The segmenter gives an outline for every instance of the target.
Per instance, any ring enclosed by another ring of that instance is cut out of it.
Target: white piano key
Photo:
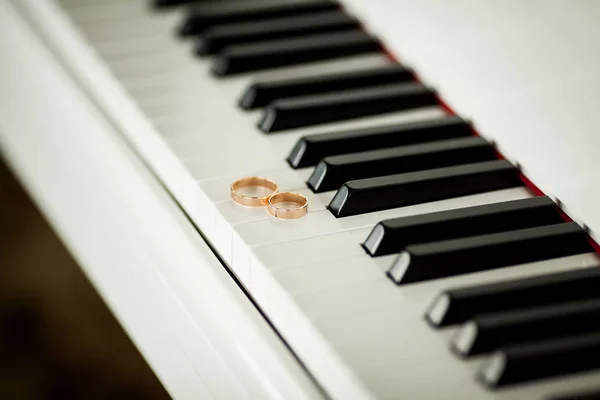
[[[475,373],[481,361],[465,362],[455,358],[450,354],[444,354],[440,356],[447,358],[443,363],[429,362],[423,362],[429,366],[426,372],[418,368],[419,374],[399,374],[397,369],[389,368],[376,368],[361,373],[368,387],[377,393],[379,397],[384,399],[407,398],[425,398],[434,400],[443,399],[479,399],[512,400],[546,399],[558,393],[573,392],[579,391],[583,388],[594,387],[600,379],[600,372],[594,371],[582,374],[578,374],[531,382],[524,385],[517,385],[498,391],[491,392],[475,381]]]
[[[62,7],[69,10],[81,7],[97,6],[99,2],[98,0],[58,0]],[[141,0],[102,0],[102,5],[107,5],[112,6],[113,3],[135,2],[139,2]]]
[[[293,267],[354,256],[364,255],[365,251],[360,245],[371,231],[372,227],[365,227],[322,236],[311,237],[298,240],[260,246],[256,246],[252,250],[253,255],[252,268],[261,268],[273,271]],[[289,255],[302,254],[302,257]]]
[[[103,49],[109,52],[114,47],[119,48],[126,53],[128,49],[132,56],[136,56],[140,47],[151,48],[158,46],[170,55],[165,59],[165,54],[155,54],[147,60],[171,64],[173,69],[194,65],[210,65],[206,58],[199,58],[192,54],[192,46],[190,41],[180,41],[173,38],[168,39],[176,25],[177,21],[169,13],[155,21],[152,32],[146,25],[151,23],[144,21],[137,21],[130,23],[123,21],[120,26],[117,22],[111,22],[113,29],[126,29],[130,34],[130,38],[100,39],[91,40],[97,48]],[[211,76],[185,75],[183,77],[187,83],[202,81],[209,81],[220,90],[227,90],[237,96],[239,95],[240,83],[249,82],[249,79],[266,80],[277,79],[295,76],[310,76],[316,73],[323,73],[374,67],[391,63],[390,59],[381,54],[370,54],[348,57],[341,59],[317,62],[302,65],[285,67],[222,79],[218,79]],[[145,35],[138,34],[135,29],[136,25],[141,30],[148,30]],[[110,56],[105,59],[111,66],[115,61]],[[93,26],[89,35],[98,35]],[[164,36],[157,41],[155,37]],[[155,93],[159,98],[162,93]],[[176,84],[181,80],[172,82]],[[162,79],[158,75],[156,79]]]
[[[598,267],[600,263],[596,253],[581,255],[505,268],[500,270],[491,271],[398,288],[390,280],[386,282],[391,290],[382,290],[386,285],[375,276],[364,275],[370,285],[358,284],[328,286],[321,280],[316,286],[327,287],[316,296],[314,291],[302,292],[293,299],[294,303],[301,308],[303,315],[308,316],[329,341],[337,345],[337,352],[362,376],[368,377],[375,372],[377,377],[391,368],[397,372],[411,364],[411,373],[427,374],[434,365],[444,364],[441,370],[455,378],[462,374],[472,380],[471,369],[467,369],[449,354],[447,345],[450,334],[441,336],[439,331],[431,329],[423,320],[423,315],[429,303],[442,288],[485,283],[562,271],[577,268]],[[295,279],[291,279],[280,272],[274,276],[276,283],[263,289],[269,302],[277,302],[277,287],[287,296],[301,287],[303,281],[325,279],[332,281],[331,271],[343,270],[344,262],[336,265],[318,263],[294,269]],[[426,393],[427,387],[419,386],[414,393]],[[402,384],[392,389],[396,394],[401,392]],[[318,266],[325,268],[325,272],[319,275]],[[412,370],[415,363],[420,365],[419,370]],[[352,268],[360,268],[361,263],[356,263]],[[302,271],[311,271],[303,276]]]
[[[292,300],[324,333],[328,332],[327,328],[321,329],[321,325],[330,326],[335,325],[335,332],[341,332],[344,342],[340,343],[336,337],[328,337],[337,348],[340,354],[359,369],[365,370],[381,366],[391,367],[405,363],[402,354],[405,349],[419,346],[419,359],[439,358],[440,354],[431,347],[423,344],[435,342],[435,337],[422,341],[425,336],[439,335],[438,331],[428,327],[423,318],[424,312],[437,293],[444,288],[470,285],[531,276],[580,268],[598,267],[599,261],[595,254],[588,254],[514,266],[495,271],[488,271],[455,278],[438,280],[433,284],[418,284],[399,288],[384,276],[380,279],[365,276],[364,280],[350,285],[326,286],[326,282],[319,282],[325,289],[299,293]],[[351,265],[356,269],[361,264],[365,268],[373,267],[367,262],[360,264],[357,256],[353,264],[348,260],[336,260],[337,265],[321,266],[341,271],[344,264]],[[288,293],[296,289],[297,282],[290,283],[279,275],[275,275],[277,282]],[[329,278],[328,273],[321,273],[324,280]],[[352,359],[356,354],[360,354],[360,358]],[[375,313],[376,321],[370,313]],[[303,272],[298,268],[298,275]],[[384,325],[386,330],[379,329]],[[315,275],[313,279],[320,280]]]
[[[153,54],[157,53],[163,56],[165,51],[178,51],[181,46],[175,46],[172,39],[162,31],[157,33],[147,34],[143,36],[135,35],[126,39],[122,39],[118,41],[105,41],[103,40],[95,42],[95,48],[102,57],[108,60],[117,59],[125,57],[133,57],[140,54]],[[185,50],[189,46],[185,46]]]
[[[301,261],[306,255],[316,261],[341,258],[354,254],[356,248],[366,237],[361,234],[370,229],[378,222],[384,219],[432,212],[530,197],[529,191],[524,188],[510,189],[390,210],[352,217],[337,219],[327,210],[310,213],[300,219],[291,221],[283,221],[272,219],[232,226],[221,220],[216,221],[215,230],[220,232],[220,248],[224,252],[223,256],[234,271],[247,271],[247,276],[258,277],[258,282],[253,277],[248,284],[252,287],[262,287],[263,281],[261,259],[265,258],[270,262],[288,259]],[[328,250],[320,246],[305,254],[303,250],[312,243],[310,239],[318,240],[319,236],[324,238],[323,244],[330,241],[339,249],[350,249],[343,253],[333,255]],[[374,268],[380,269],[385,268],[381,260],[373,259],[363,251],[362,255],[369,258]],[[292,246],[303,239],[304,244],[296,250]],[[349,235],[337,236],[331,239],[332,234],[349,232]],[[255,248],[263,248],[258,254],[254,254]],[[349,240],[348,244],[341,244],[341,240]],[[321,194],[332,196],[331,192]],[[277,268],[279,264],[273,264],[273,268]]]
[[[370,55],[352,56],[345,59],[327,61],[276,69],[224,80],[217,80],[209,76],[202,80],[197,73],[183,74],[178,74],[176,81],[169,83],[177,88],[178,99],[184,98],[184,104],[202,97],[201,92],[185,90],[190,87],[195,91],[194,82],[210,82],[217,91],[227,91],[235,96],[240,96],[241,92],[250,81],[249,79],[266,80],[294,77],[309,76],[324,73],[376,67],[390,63],[389,59],[382,54],[376,55]],[[110,64],[114,61],[121,63],[123,58],[118,55],[128,54],[130,59],[144,54],[141,54],[150,49],[155,51],[156,62],[164,62],[166,54],[157,52],[163,50],[169,53],[167,58],[179,68],[186,65],[204,65],[207,70],[210,63],[191,54],[189,42],[179,42],[170,38],[163,31],[172,29],[175,22],[171,19],[165,18],[160,29],[157,22],[156,32],[148,37],[133,34],[134,37],[95,41],[95,46],[105,57]],[[134,31],[128,20],[120,23],[112,21],[113,29],[125,28]],[[168,96],[163,92],[156,92],[154,101],[160,101],[168,103]],[[184,82],[183,88],[174,84],[178,82]],[[186,92],[191,94],[190,99],[185,99]],[[142,25],[137,20],[133,25]],[[163,77],[157,76],[155,80],[159,80]],[[152,57],[146,61],[152,62]],[[115,52],[118,57],[114,60]],[[156,39],[162,35],[163,39]]]
[[[364,255],[364,251],[358,244],[367,233],[367,229],[358,229],[356,230],[291,242],[285,242],[257,248],[250,254],[248,263],[238,263],[238,268],[246,272],[249,278],[247,285],[255,297],[265,300],[271,298],[278,302],[281,296],[282,290],[273,290],[272,286],[276,284],[272,277],[273,271],[281,271],[287,268],[291,268],[318,263],[325,261],[332,261],[345,257]],[[290,257],[291,254],[302,254],[302,257]]]
[[[428,398],[437,398],[434,391],[429,390],[433,378],[436,386],[441,385],[458,398],[484,398],[489,393],[480,386],[474,383],[474,374],[480,363],[481,357],[468,361],[464,361],[450,353],[448,346],[448,337],[453,333],[453,329],[441,332],[430,329],[423,321],[404,321],[404,335],[396,335],[393,340],[375,340],[351,347],[339,349],[343,359],[364,378],[367,385],[379,385],[384,378],[387,395],[404,396],[418,395]],[[493,398],[512,399],[525,399],[536,398],[543,391],[551,392],[562,387],[569,381],[580,384],[586,381],[591,382],[586,376],[600,376],[599,372],[577,376],[568,376],[511,387],[507,391],[497,392]],[[410,364],[410,374],[396,374],[394,381],[388,371],[400,371]]]
[[[430,328],[422,318],[429,301],[443,288],[454,285],[468,285],[561,271],[574,268],[596,267],[600,265],[597,254],[582,255],[512,267],[424,284],[410,285],[400,290],[388,281],[390,290],[375,276],[366,272],[361,283],[329,286],[324,290],[302,292],[292,300],[295,307],[299,307],[302,314],[310,318],[327,340],[335,345],[337,351],[347,363],[365,379],[367,384],[379,381],[374,377],[379,377],[391,369],[400,375],[407,365],[411,365],[411,372],[408,377],[388,382],[389,393],[403,393],[406,384],[411,383],[410,393],[427,394],[433,371],[439,371],[472,386],[470,393],[479,393],[479,387],[473,384],[473,373],[476,367],[466,365],[449,353],[448,344],[453,329],[442,332]],[[295,279],[279,274],[273,275],[274,283],[262,287],[269,304],[277,304],[281,291],[286,298],[308,279],[318,280],[322,277],[326,279],[333,270],[341,270],[344,264],[340,263],[318,276],[318,267],[328,268],[328,264],[312,264],[303,268],[294,268]],[[422,380],[413,380],[413,374],[428,377]],[[361,265],[357,263],[352,266],[353,270]],[[301,271],[312,271],[304,276]],[[324,281],[316,285],[323,287]],[[339,309],[344,316],[340,317]]]
[[[447,365],[447,374],[457,367],[453,356],[444,358],[444,354],[449,354],[448,346],[450,334],[446,336],[439,347],[439,342],[442,337],[439,331],[432,329],[422,319],[423,307],[427,305],[425,301],[419,301],[412,303],[407,301],[398,307],[390,307],[384,311],[379,309],[376,313],[379,320],[375,320],[366,317],[354,319],[355,325],[349,326],[338,319],[326,323],[338,323],[337,330],[344,329],[348,331],[355,328],[364,332],[362,336],[337,347],[339,354],[358,371],[365,372],[376,369],[389,368],[399,368],[409,360],[420,359],[424,364],[443,363]],[[522,277],[551,272],[573,269],[572,263],[552,263],[555,265],[524,265],[507,268],[504,275],[500,279],[512,277]],[[386,329],[365,333],[369,326],[365,324],[364,318],[375,327],[385,325]],[[481,273],[478,282],[493,282],[499,278],[491,279],[493,274],[486,277],[486,273]],[[426,372],[426,367],[412,371],[419,374]],[[419,348],[418,353],[407,350]],[[321,332],[327,331],[319,326]],[[399,385],[396,390],[401,390]]]
[[[197,73],[198,65],[185,65],[179,68],[163,68],[163,70],[149,71],[147,73],[135,74],[125,73],[121,80],[124,88],[128,91],[133,98],[137,99],[139,105],[144,98],[154,98],[156,92],[168,93],[178,91],[182,87],[188,88],[196,84],[196,82],[188,82],[180,77],[187,72],[186,69]],[[165,122],[167,127],[169,123],[177,122],[168,120]],[[156,79],[159,71],[161,74],[161,79]],[[115,72],[120,75],[118,71]]]
[[[322,331],[330,341],[339,347],[348,346],[354,343],[373,341],[388,335],[391,341],[397,335],[401,335],[407,321],[416,320],[430,328],[423,319],[428,306],[441,291],[445,289],[476,285],[528,277],[580,268],[600,267],[600,260],[594,252],[580,255],[565,257],[482,272],[399,287],[388,280],[402,299],[403,303],[402,307],[383,307],[363,313],[350,314],[339,318],[331,315],[326,318],[319,317],[317,323]],[[386,323],[386,332],[379,332],[371,327],[382,323]],[[349,331],[350,326],[356,327]],[[341,288],[340,290],[348,290],[348,288]],[[370,316],[371,311],[376,313]]]
[[[445,366],[434,363],[428,363],[427,373],[416,375],[412,370],[408,373],[392,372],[383,368],[375,368],[364,372],[366,383],[370,389],[377,384],[377,392],[380,397],[385,399],[398,398],[418,398],[423,395],[426,399],[436,400],[453,398],[470,399],[477,399],[491,398],[498,399],[497,395],[488,393],[484,388],[477,385],[474,378],[476,369],[465,363],[461,363],[457,360],[450,360],[455,369],[450,377],[442,375],[446,370]],[[417,350],[409,349],[407,358],[412,357]],[[446,358],[452,359],[452,355],[447,353]],[[443,347],[440,342],[439,347]],[[440,390],[441,386],[445,389]]]
[[[159,125],[158,129],[164,133],[172,150],[189,165],[196,179],[201,180],[231,174],[277,166],[279,162],[289,168],[284,160],[299,137],[311,133],[358,129],[362,127],[414,121],[440,116],[444,113],[438,108],[425,108],[421,110],[390,114],[384,117],[366,118],[348,123],[326,125],[274,135],[265,135],[257,131],[254,123],[231,104],[221,107],[209,108],[200,106],[192,118],[183,118],[176,123],[167,127]],[[216,93],[212,100],[217,104],[223,100]],[[224,169],[220,170],[221,164]]]
[[[437,106],[426,107],[374,116],[358,118],[353,120],[342,121],[296,129],[292,129],[273,134],[264,134],[256,128],[257,123],[261,117],[261,111],[255,111],[245,112],[234,107],[237,99],[232,96],[229,102],[229,96],[218,97],[225,100],[225,107],[239,118],[243,118],[247,131],[266,136],[277,147],[287,151],[289,146],[293,145],[302,136],[318,133],[346,131],[376,126],[407,123],[421,120],[437,118],[447,115],[444,110]],[[163,134],[171,140],[182,140],[188,142],[194,142],[195,137],[187,137],[196,130],[199,124],[198,111],[193,112],[189,109],[183,113],[175,112],[171,114],[167,111],[164,115],[161,106],[156,107],[151,104],[146,104],[141,107],[156,110],[153,119]],[[203,91],[195,89],[200,94]],[[198,102],[203,101],[198,98]],[[220,93],[217,89],[216,93]]]
[[[189,47],[179,48],[173,45],[169,47],[180,51],[178,63],[180,68],[188,65],[202,68],[202,76],[191,69],[176,76],[156,76],[157,80],[167,79],[168,85],[175,89],[172,97],[166,97],[159,91],[149,94],[137,100],[143,104],[153,99],[154,104],[167,106],[178,100],[180,106],[188,106],[190,102],[198,99],[206,101],[206,97],[201,93],[197,92],[196,84],[207,85],[216,91],[224,93],[233,101],[232,106],[237,107],[237,102],[249,84],[253,81],[270,81],[284,79],[306,77],[322,74],[367,69],[389,64],[391,60],[380,54],[374,54],[352,56],[339,59],[315,62],[295,66],[283,67],[264,71],[260,71],[227,78],[215,78],[210,73],[211,62],[203,58],[199,58],[193,55]],[[152,46],[152,42],[146,46]]]
[[[134,21],[129,20],[105,21],[84,24],[82,29],[87,38],[95,44],[125,40],[133,38],[141,38],[159,34],[164,38],[169,38],[173,40],[172,35],[165,31],[165,27],[169,27],[174,26],[181,18],[181,14],[176,12],[166,13],[155,19],[145,18],[140,18]]]
[[[224,124],[222,134],[216,133],[219,137],[213,141],[207,138],[206,143],[199,143],[192,145],[185,143],[170,142],[168,144],[171,149],[184,163],[187,167],[194,171],[194,180],[199,181],[233,175],[246,176],[255,171],[267,170],[276,168],[281,169],[288,168],[283,156],[269,150],[269,145],[264,137],[240,137],[236,135],[235,126],[242,126],[231,119]],[[209,135],[213,132],[199,129],[198,136]],[[202,157],[189,158],[194,152],[201,153]]]
[[[232,256],[232,252],[226,250],[231,249],[233,241],[233,234],[232,229],[239,225],[253,223],[270,220],[276,220],[267,211],[265,207],[261,207],[251,208],[238,205],[230,199],[215,204],[213,232],[217,232],[212,244],[217,248],[221,250],[223,258],[229,265],[233,265]],[[294,191],[308,198],[309,204],[307,215],[314,213],[325,211],[328,201],[324,194],[315,194],[307,188]],[[245,266],[238,268],[234,268],[235,272],[250,270],[249,262]],[[230,229],[223,229],[226,225]],[[285,222],[291,223],[294,221],[286,221]]]
[[[283,269],[278,269],[271,271],[273,277],[291,296],[303,296],[312,297],[313,292],[320,292],[333,287],[352,285],[359,285],[361,286],[370,281],[381,281],[382,275],[378,268],[371,268],[363,257],[350,257],[333,260],[329,260],[316,263],[305,264]]]
[[[154,74],[176,73],[186,66],[178,66],[171,55],[157,60],[156,54],[145,54],[143,55],[138,55],[134,58],[121,58],[117,60],[113,60],[107,64],[112,73],[124,84],[129,79],[145,78],[154,79]]]
[[[333,317],[340,318],[346,315],[359,314],[381,309],[387,307],[394,308],[403,306],[403,297],[396,286],[383,274],[382,275],[372,259],[361,257],[363,267],[376,272],[378,278],[351,284],[332,287],[321,290],[306,292],[294,297],[294,301],[307,317],[314,321]],[[339,259],[331,262],[331,269],[336,264],[340,267],[351,261],[344,259]]]
[[[72,19],[80,26],[85,26],[86,24],[107,21],[125,21],[138,18],[146,17],[149,11],[147,4],[143,1],[124,0],[124,1],[104,3],[105,2],[97,2],[93,4],[88,3],[69,8],[69,13]]]
[[[193,136],[188,134],[185,140],[169,140],[169,144],[175,153],[181,158],[192,175],[199,181],[203,181],[228,174],[233,175],[255,175],[255,171],[261,171],[281,165],[281,171],[276,175],[282,178],[287,186],[291,189],[306,187],[305,183],[313,168],[308,168],[299,172],[292,170],[284,160],[298,138],[306,134],[312,133],[319,129],[326,131],[338,131],[344,129],[358,129],[365,126],[375,126],[381,123],[404,122],[440,116],[442,112],[438,109],[424,109],[417,112],[400,113],[382,120],[376,118],[364,119],[352,124],[335,125],[330,129],[321,127],[310,130],[299,130],[299,132],[273,135],[268,137],[256,132],[246,124],[236,124],[237,128],[228,128],[234,124],[234,114],[229,118],[224,133],[212,139],[209,146],[203,144],[204,141],[208,142],[203,130],[198,132]],[[177,131],[171,133],[177,136]]]
[[[87,5],[93,4],[97,2],[97,0],[57,0],[57,1],[61,6],[62,8],[67,10],[69,9]],[[108,0],[105,2],[109,3],[112,1],[119,1],[117,0]]]
[[[279,290],[293,296],[295,305],[318,326],[328,340],[338,347],[340,354],[360,352],[363,347],[374,353],[372,343],[382,343],[381,354],[373,353],[372,364],[393,365],[402,362],[402,357],[392,349],[397,348],[399,353],[406,347],[418,345],[421,335],[415,333],[415,324],[428,328],[422,334],[433,331],[423,320],[424,312],[437,293],[445,288],[493,282],[579,268],[598,267],[600,262],[596,254],[589,254],[574,256],[504,268],[500,270],[489,271],[398,288],[377,269],[369,257],[360,256],[319,263],[313,263],[271,272],[272,283],[263,283],[262,289],[271,301],[276,301]],[[426,358],[427,352],[426,347],[421,346],[420,359]],[[344,276],[345,266],[349,276]],[[310,282],[316,282],[312,289]]]
[[[182,119],[179,123],[168,128],[159,128],[164,132],[168,142],[181,159],[192,160],[202,158],[204,154],[196,150],[203,144],[209,141],[197,131],[201,125],[202,129],[214,129],[224,134],[211,139],[210,143],[216,145],[220,144],[231,145],[225,135],[235,136],[236,140],[249,141],[256,143],[265,143],[264,153],[254,153],[254,154],[275,153],[281,160],[285,159],[298,139],[303,136],[315,133],[346,131],[391,124],[413,122],[426,119],[439,117],[443,115],[443,111],[435,106],[421,109],[387,114],[382,116],[363,118],[342,123],[326,124],[303,129],[292,130],[270,135],[265,135],[256,129],[257,114],[248,117],[230,110],[229,121],[224,122],[217,117],[218,114],[211,116],[198,111],[193,118]]]

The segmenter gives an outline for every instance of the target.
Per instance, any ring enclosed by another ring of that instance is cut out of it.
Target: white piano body
[[[289,172],[282,160],[298,137],[317,130],[311,128],[268,139],[252,134],[257,114],[244,114],[232,105],[250,78],[234,78],[219,84],[207,77],[208,63],[191,57],[188,43],[175,40],[171,32],[181,17],[177,11],[153,14],[143,0],[0,0],[0,149],[174,398],[342,398],[449,398],[530,399],[599,385],[600,373],[596,372],[529,384],[495,392],[486,390],[472,379],[479,360],[464,362],[453,357],[446,348],[452,331],[434,332],[421,320],[425,307],[442,288],[600,265],[596,254],[586,254],[532,268],[515,267],[449,279],[400,292],[380,271],[391,259],[369,263],[373,268],[365,272],[364,253],[353,249],[346,255],[355,265],[354,276],[323,247],[314,251],[317,242],[344,251],[361,240],[378,220],[403,214],[387,212],[345,223],[326,216],[331,193],[313,194],[304,187],[306,172]],[[344,0],[345,5],[365,23],[403,63],[413,67],[457,113],[472,120],[478,132],[489,139],[545,193],[558,201],[571,218],[588,228],[593,239],[600,236],[599,142],[600,66],[600,4],[592,0],[519,2]],[[291,189],[301,190],[311,199],[312,212],[293,226],[275,225],[259,211],[242,212],[227,200],[227,186],[234,178],[265,171]],[[528,197],[525,188],[449,202],[447,208],[464,206],[461,201],[484,203]],[[382,118],[378,122],[416,120],[445,113],[439,107]],[[354,68],[385,63],[385,57],[355,57]],[[274,72],[283,77],[312,71],[305,67]],[[229,268],[235,282],[196,230],[196,227]],[[335,129],[371,123],[372,118],[336,125]],[[314,72],[340,67],[334,61],[317,65]],[[428,207],[407,210],[405,214],[427,212]],[[282,234],[286,241],[274,241],[273,234]],[[252,304],[238,284],[254,299]]]

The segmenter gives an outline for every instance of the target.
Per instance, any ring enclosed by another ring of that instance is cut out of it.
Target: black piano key
[[[588,390],[575,393],[565,394],[553,396],[547,400],[600,400],[600,387],[596,390],[592,390],[588,389]]]
[[[546,196],[538,197],[458,209],[386,220],[379,223],[375,226],[365,241],[363,246],[371,256],[381,256],[401,252],[407,245],[445,240],[527,228],[538,226],[556,224],[563,221],[554,202]]]
[[[446,290],[436,297],[426,312],[426,319],[433,327],[441,327],[463,322],[477,315],[512,310],[516,310],[538,306],[579,300],[600,298],[600,267],[591,267],[521,279],[482,285]]]
[[[412,71],[398,64],[391,65],[358,71],[344,72],[311,77],[275,81],[271,82],[261,82],[253,83],[244,93],[239,102],[241,107],[248,110],[266,106],[276,100],[293,97],[312,95],[350,89],[412,81],[414,77]]]
[[[455,165],[460,165],[498,159],[493,148],[483,137],[472,137],[454,139],[400,147],[327,157],[318,164],[306,184],[316,193],[338,189],[343,183],[352,180],[432,169]]]
[[[393,263],[387,274],[396,284],[405,284],[489,270],[508,266],[540,261],[594,251],[589,244],[584,230],[575,223],[571,222],[552,225],[458,239],[407,246]]]
[[[195,49],[197,55],[205,55],[214,54],[229,46],[271,40],[279,40],[289,38],[344,31],[356,30],[360,28],[360,23],[354,18],[339,10],[335,10],[314,15],[266,20],[255,22],[221,25],[207,29],[197,38]]]
[[[266,108],[258,125],[261,130],[266,133],[352,119],[427,106],[436,105],[437,101],[435,94],[432,90],[418,83],[403,83],[392,85],[343,91],[321,95],[280,100],[274,102]]]
[[[536,343],[508,346],[499,350],[489,357],[481,366],[477,374],[478,380],[490,388],[497,388],[520,383],[593,370],[600,368],[600,331],[590,334],[558,339]]]
[[[560,304],[522,310],[478,316],[467,322],[458,330],[451,343],[451,347],[456,354],[465,357],[486,353],[508,345],[578,335],[597,331],[600,332],[600,299],[594,299]]]
[[[294,168],[302,168],[316,165],[322,158],[340,154],[347,154],[370,150],[387,148],[469,136],[473,135],[471,126],[458,116],[448,116],[440,118],[417,122],[357,130],[353,131],[318,134],[302,137],[296,144],[287,158],[288,163]]]
[[[254,21],[271,18],[300,16],[339,8],[339,4],[333,1],[325,0],[262,0],[258,1],[215,2],[215,4],[199,5],[190,9],[186,18],[179,29],[180,36],[190,36],[200,34],[210,27],[224,24]]]
[[[505,160],[496,160],[459,166],[395,175],[351,181],[347,182],[337,191],[329,205],[330,210],[337,218],[434,201],[520,186],[522,183],[515,167]]]
[[[226,76],[278,67],[282,67],[367,53],[375,53],[380,51],[380,45],[377,39],[362,31],[356,31],[333,33],[304,37],[262,42],[228,47],[216,55],[211,68],[212,73],[217,76]]]

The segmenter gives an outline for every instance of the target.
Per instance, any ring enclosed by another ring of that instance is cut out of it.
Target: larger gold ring
[[[238,204],[249,207],[262,207],[266,206],[269,198],[278,191],[278,185],[274,182],[266,178],[253,176],[239,179],[232,183],[230,189],[232,200]],[[257,187],[266,189],[266,193],[256,196],[241,193],[242,189],[250,187]]]
[[[298,193],[288,192],[282,192],[269,197],[267,208],[269,214],[279,219],[295,219],[300,218],[307,214],[308,210],[308,199],[304,196]]]

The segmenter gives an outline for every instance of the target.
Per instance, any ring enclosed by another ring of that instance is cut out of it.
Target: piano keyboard
[[[550,198],[532,193],[513,164],[499,158],[492,144],[474,134],[469,122],[450,113],[439,101],[434,90],[417,80],[410,69],[393,61],[384,51],[378,39],[362,28],[359,18],[334,1],[310,0],[195,1],[185,0],[156,0],[150,5],[140,0],[60,0],[68,15],[184,168],[208,204],[182,203],[195,223],[324,389],[334,398],[391,398],[534,399],[585,396],[600,380],[600,346],[599,305],[600,261],[581,226],[565,220]],[[230,201],[228,187],[233,180],[250,175],[267,176],[286,190],[298,191],[310,200],[309,213],[302,220],[284,221],[273,219],[263,210],[239,208]]]

